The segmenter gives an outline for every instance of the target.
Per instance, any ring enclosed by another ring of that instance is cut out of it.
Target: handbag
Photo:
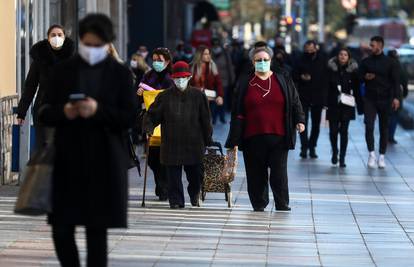
[[[339,94],[338,97],[338,103],[341,103],[347,106],[354,107],[355,107],[355,98],[352,94],[352,90],[351,89],[351,94],[347,94],[342,92],[341,87],[341,85],[336,86],[338,87]]]
[[[21,178],[23,182],[20,187],[14,211],[17,214],[33,216],[44,215],[52,211],[51,190],[52,192],[52,177],[54,168],[55,150],[53,142],[49,142],[43,147],[38,149],[33,155],[27,164],[22,174]]]

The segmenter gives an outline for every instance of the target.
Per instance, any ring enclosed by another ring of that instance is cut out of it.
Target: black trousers
[[[368,151],[371,152],[375,150],[374,130],[375,126],[375,122],[377,114],[379,119],[380,147],[379,154],[384,154],[386,153],[388,138],[388,133],[389,119],[391,111],[391,101],[375,102],[365,98],[364,101],[364,111],[365,133],[365,137],[367,145]]]
[[[57,256],[62,267],[79,267],[81,266],[77,247],[75,239],[75,225],[52,225],[52,235]],[[87,253],[87,267],[107,267],[107,228],[86,227]]]
[[[168,179],[168,184],[169,188],[168,195],[170,205],[179,205],[180,207],[184,207],[185,203],[183,186],[182,179],[182,170],[183,166],[187,177],[188,183],[189,183],[187,189],[189,195],[192,200],[196,200],[200,192],[203,176],[203,170],[202,163],[198,163],[200,164],[181,166],[173,166],[169,165],[165,167]]]
[[[346,120],[340,121],[331,119],[330,121],[329,119],[329,133],[332,150],[334,154],[338,154],[338,134],[340,134],[340,157],[345,157],[348,143],[348,130],[350,122],[350,120]]]
[[[149,148],[148,159],[148,165],[151,169],[153,171],[156,188],[155,186],[155,192],[157,196],[162,197],[166,197],[168,194],[168,182],[165,171],[165,166],[161,164],[160,159],[160,147],[158,146],[150,146]]]
[[[288,149],[284,147],[284,137],[273,135],[259,135],[248,139],[245,142],[243,152],[246,171],[248,192],[251,204],[252,204],[253,208],[265,208],[269,202],[269,181],[276,204],[276,206],[283,206],[289,204],[288,175],[287,174],[287,163]],[[270,177],[268,170],[270,167]]]
[[[321,115],[323,107],[319,105],[311,105],[304,102],[302,104],[303,110],[305,114],[305,131],[300,134],[301,146],[302,150],[306,150],[310,148],[315,148],[317,145],[317,141],[319,136],[321,119]],[[309,111],[311,114],[311,122],[312,124],[310,136],[308,136],[308,127]]]

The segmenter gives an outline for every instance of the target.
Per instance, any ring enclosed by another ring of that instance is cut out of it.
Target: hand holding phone
[[[72,104],[82,100],[86,100],[87,96],[83,93],[74,93],[69,95],[69,102],[72,103]]]

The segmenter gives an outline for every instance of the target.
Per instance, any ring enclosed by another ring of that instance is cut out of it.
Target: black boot
[[[318,154],[317,156],[314,146],[313,148],[310,148],[310,154],[309,152],[310,157],[316,159],[314,158],[318,158]]]
[[[345,160],[345,156],[346,155],[342,154],[340,156],[340,165],[338,165],[342,168],[345,168],[346,167]]]
[[[307,149],[306,148],[302,148],[301,151],[300,156],[302,159],[306,159],[307,157]]]
[[[333,165],[336,165],[338,162],[338,152],[334,150],[333,149],[331,161]]]

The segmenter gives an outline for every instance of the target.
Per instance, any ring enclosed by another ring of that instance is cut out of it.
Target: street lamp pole
[[[324,1],[325,0],[318,0],[318,11],[319,29],[319,37],[318,39],[320,43],[324,43],[325,41],[325,36],[324,32],[325,24]]]
[[[285,40],[285,44],[286,52],[289,53],[290,53],[292,49],[291,44],[292,38],[291,33],[292,35],[291,31],[288,30],[287,33]],[[285,18],[291,17],[292,13],[291,14],[292,4],[292,0],[286,0],[285,5]]]

